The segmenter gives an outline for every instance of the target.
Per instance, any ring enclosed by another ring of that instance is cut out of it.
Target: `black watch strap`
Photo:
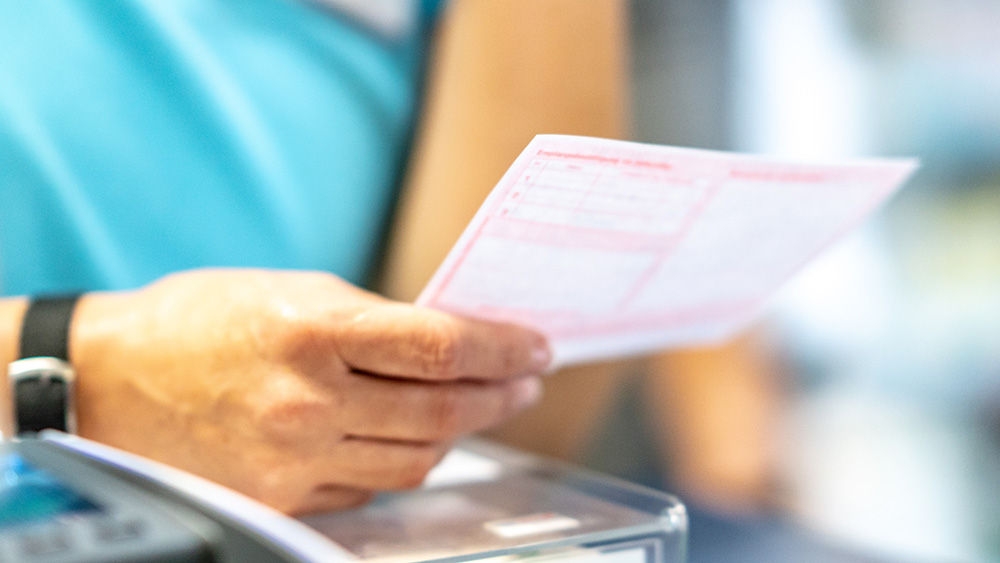
[[[32,300],[23,318],[20,342],[19,358],[52,357],[65,361],[70,361],[68,345],[70,325],[73,313],[80,296],[79,294],[61,296],[36,298]]]
[[[75,375],[69,362],[69,332],[73,314],[79,295],[37,298],[30,303],[22,321],[19,360],[9,366],[9,382],[13,399],[15,431],[19,434],[38,432],[45,429],[53,429],[69,432],[75,432],[75,415],[73,392]]]

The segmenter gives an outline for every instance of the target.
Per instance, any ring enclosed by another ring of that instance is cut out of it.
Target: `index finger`
[[[466,378],[491,380],[541,374],[551,362],[551,352],[544,336],[528,329],[511,324],[462,318],[438,311],[405,304],[384,304],[367,309],[338,330],[337,347],[341,357],[353,369],[376,374],[430,380],[452,380]]]

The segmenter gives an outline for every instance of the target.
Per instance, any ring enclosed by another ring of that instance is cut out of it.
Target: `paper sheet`
[[[418,299],[417,304],[466,316],[514,322],[534,328],[549,337],[557,366],[651,351],[662,348],[714,343],[729,337],[751,322],[778,287],[813,257],[861,221],[896,191],[917,166],[915,159],[885,159],[829,163],[804,163],[760,156],[680,148],[585,137],[541,135],[534,138],[495,187]]]

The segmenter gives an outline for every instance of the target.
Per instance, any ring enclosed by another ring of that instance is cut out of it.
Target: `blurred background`
[[[779,416],[781,493],[779,508],[756,514],[726,514],[693,506],[691,561],[1000,561],[1000,1],[977,0],[632,0],[635,138],[658,143],[823,158],[854,156],[916,156],[923,164],[915,178],[877,216],[784,287],[759,328],[783,366],[782,382],[788,399]],[[590,464],[654,486],[673,487],[644,441],[653,433],[626,396],[590,454]]]

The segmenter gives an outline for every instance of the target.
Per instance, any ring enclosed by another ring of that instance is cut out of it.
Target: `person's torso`
[[[375,256],[406,151],[418,84],[420,43],[418,15],[399,13],[416,7],[408,0],[381,0],[382,14],[352,0],[239,0],[116,1],[86,0],[3,3],[0,12],[0,289],[5,294],[126,288],[140,285],[171,271],[203,266],[247,266],[324,269],[360,283]],[[328,4],[346,3],[348,9],[336,13]]]

